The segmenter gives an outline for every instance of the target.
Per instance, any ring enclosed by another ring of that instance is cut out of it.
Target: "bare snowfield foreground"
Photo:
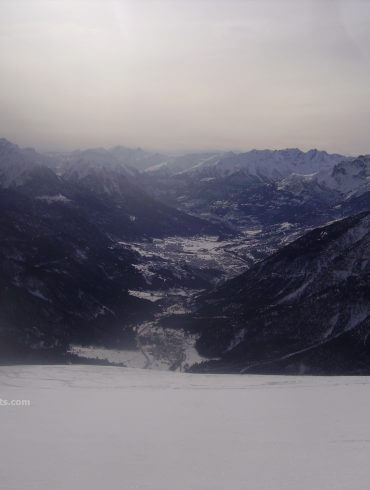
[[[113,367],[83,366],[17,366],[0,368],[0,399],[5,400],[30,400],[31,406],[0,406],[1,435],[0,458],[0,489],[5,490],[213,490],[282,490],[369,489],[370,475],[370,377],[306,377],[185,374]]]

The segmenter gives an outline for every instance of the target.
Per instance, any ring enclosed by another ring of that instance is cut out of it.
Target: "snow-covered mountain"
[[[26,183],[34,176],[39,177],[42,173],[44,178],[53,178],[53,173],[47,167],[54,161],[47,156],[38,153],[33,149],[23,149],[3,138],[0,141],[0,186],[4,188],[18,187]]]
[[[197,313],[190,318],[182,319],[183,325],[201,333],[197,346],[201,355],[221,358],[199,368],[207,370],[254,372],[322,372],[330,373],[355,372],[370,372],[368,337],[370,332],[370,211],[314,230],[282,249],[241,275],[199,298]]]
[[[116,157],[114,153],[103,148],[91,148],[93,149],[82,150],[78,150],[68,154],[63,155],[59,155],[58,168],[58,173],[64,176],[73,177],[76,179],[85,179],[89,174],[103,170],[108,171],[110,170],[128,176],[127,177],[135,175],[137,171],[123,160]]]
[[[323,224],[331,219],[339,218],[341,214],[340,210],[333,210],[338,193],[335,189],[326,185],[324,179],[328,180],[335,166],[351,160],[350,158],[317,150],[303,152],[297,149],[285,150],[254,150],[244,153],[213,154],[204,159],[197,158],[193,165],[177,172],[169,172],[167,167],[167,174],[162,168],[150,169],[141,180],[147,190],[158,198],[187,211],[207,218],[226,222],[240,229],[255,225],[274,225],[290,222],[303,226]]]
[[[78,150],[70,152],[55,152],[48,155],[58,161],[58,169],[65,170],[72,170],[72,167],[78,167],[83,172],[94,167],[100,168],[103,166],[110,166],[116,169],[121,168],[129,174],[134,174],[165,162],[169,159],[168,155],[164,155],[159,153],[154,153],[145,151],[139,148],[130,148],[122,146],[117,146],[108,149],[104,148],[89,148],[82,150]]]
[[[330,175],[330,179],[326,180],[323,179],[324,183],[330,188],[337,190],[343,194],[349,195],[354,192],[358,195],[369,190],[370,184],[370,156],[360,156],[357,158],[341,162],[334,167]]]
[[[138,237],[153,237],[178,235],[189,236],[199,233],[217,234],[230,232],[226,226],[213,224],[173,208],[155,199],[139,186],[135,178],[137,171],[121,162],[107,150],[101,149],[84,150],[54,157],[41,155],[34,150],[24,150],[4,140],[0,140],[0,187],[12,189],[32,197],[50,202],[58,200],[69,204],[70,211],[75,210],[82,211],[87,219],[105,229],[105,231],[122,239]]]
[[[122,146],[117,146],[110,149],[109,151],[118,161],[126,166],[139,171],[143,171],[154,166],[162,164],[168,160],[168,156],[163,154],[145,151],[140,148],[133,149]]]
[[[217,158],[213,158],[202,161],[190,168],[183,171],[182,173],[192,177],[201,178],[223,178],[235,174],[242,174],[249,177],[261,180],[267,180],[274,181],[279,180],[293,173],[309,174],[327,168],[331,168],[337,163],[346,158],[341,155],[335,154],[329,154],[325,151],[311,150],[307,152],[303,152],[298,149],[287,149],[285,150],[254,150],[247,152],[238,154],[230,152]]]
[[[331,169],[325,169],[309,175],[297,174],[292,174],[278,183],[278,189],[283,192],[288,192],[296,199],[312,201],[324,198],[332,209],[333,217],[338,217],[335,212],[339,212],[343,216],[347,216],[361,212],[370,209],[370,156],[360,156],[352,159],[347,159],[337,164]]]
[[[313,191],[319,188],[321,192],[325,192],[336,191],[347,198],[354,192],[358,195],[368,190],[370,183],[370,156],[360,156],[356,158],[346,159],[338,163],[332,168],[325,168],[311,174],[293,173],[279,182],[279,188],[299,194],[303,188]]]

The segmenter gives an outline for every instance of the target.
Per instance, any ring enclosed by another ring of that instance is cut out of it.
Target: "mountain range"
[[[242,153],[216,152],[169,155],[122,147],[86,149],[72,152],[40,153],[32,149],[23,149],[3,138],[0,142],[0,271],[0,362],[36,362],[66,361],[71,344],[131,350],[144,349],[146,357],[173,349],[170,364],[194,370],[226,372],[341,373],[367,372],[367,350],[369,270],[368,262],[370,193],[370,156],[351,157],[314,150],[254,150]],[[203,362],[184,363],[185,350],[191,341]]]

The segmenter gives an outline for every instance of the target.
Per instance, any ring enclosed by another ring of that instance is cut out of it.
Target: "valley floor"
[[[327,490],[369,489],[370,427],[368,420],[368,409],[370,401],[370,377],[308,377],[213,375],[199,375],[124,368],[123,367],[75,366],[22,366],[0,367],[0,413],[2,443],[0,449],[0,486],[2,490],[100,490],[104,488],[111,490],[290,490]],[[30,406],[4,406],[4,400],[30,400]]]
[[[161,323],[161,319],[175,315],[190,312],[193,299],[203,291],[244,272],[252,265],[301,234],[302,230],[288,222],[281,225],[262,228],[255,227],[241,231],[240,236],[222,240],[215,236],[175,237],[138,242],[120,242],[120,246],[136,251],[138,263],[134,265],[146,282],[146,287],[141,289],[132,289],[128,291],[130,295],[155,303],[159,310],[155,319],[135,326],[137,350],[116,349],[92,346],[71,345],[69,352],[77,362],[105,362],[111,365],[121,365],[132,368],[142,368],[166,370],[185,370],[198,363],[207,360],[198,354],[195,345],[198,336],[189,334],[170,323],[164,329]]]

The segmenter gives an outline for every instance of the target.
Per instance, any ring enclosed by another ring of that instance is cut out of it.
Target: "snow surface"
[[[370,426],[368,422],[368,409],[370,401],[370,377],[304,377],[179,374],[113,367],[83,366],[18,366],[0,368],[1,399],[31,399],[31,407],[0,407],[2,443],[0,449],[0,486],[2,490],[149,490],[369,490]]]
[[[127,368],[143,368],[147,369],[181,371],[186,370],[195,364],[200,363],[210,359],[201,356],[198,352],[195,345],[199,335],[190,334],[181,329],[176,329],[164,328],[158,325],[154,322],[145,322],[137,328],[136,334],[137,350],[111,349],[102,347],[92,346],[70,345],[69,353],[84,361],[87,359],[92,360],[106,361],[107,364],[123,366]],[[172,311],[174,314],[179,312]]]
[[[60,194],[54,195],[47,195],[39,196],[35,199],[46,201],[49,204],[57,202],[62,203],[69,203],[72,201],[65,196],[59,193]]]
[[[133,296],[153,302],[155,302],[161,299],[165,294],[165,292],[161,291],[146,291],[132,290],[128,290],[128,293],[132,296]]]
[[[143,276],[149,286],[153,280],[161,277],[160,271],[164,266],[179,278],[186,278],[189,274],[189,270],[188,266],[207,270],[212,269],[219,270],[223,274],[225,278],[230,278],[246,270],[247,266],[245,262],[244,254],[232,254],[229,249],[241,243],[245,248],[247,245],[244,238],[240,240],[231,239],[227,240],[221,240],[216,236],[207,236],[177,237],[178,236],[162,239],[155,239],[151,242],[146,241],[140,242],[126,242],[122,241],[118,242],[121,246],[137,252],[142,263],[133,265]],[[251,230],[251,234],[258,233]],[[132,291],[131,295],[136,292]]]
[[[69,352],[83,359],[101,360],[106,361],[112,364],[119,364],[134,368],[143,368],[147,365],[147,360],[143,353],[139,350],[130,350],[110,349],[102,347],[88,346],[72,345],[69,350]]]

